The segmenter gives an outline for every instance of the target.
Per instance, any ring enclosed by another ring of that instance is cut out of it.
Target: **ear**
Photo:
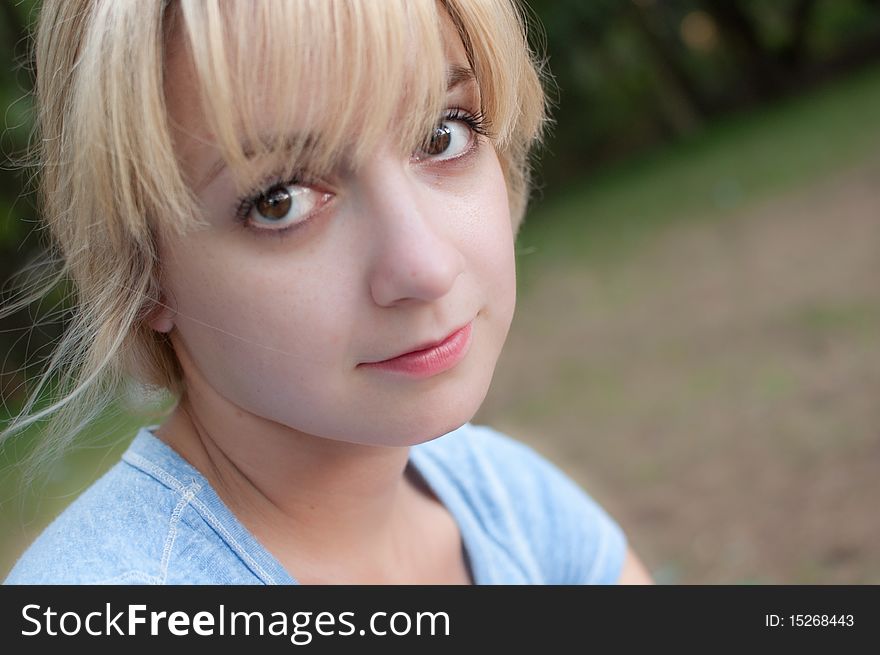
[[[174,326],[174,322],[173,318],[176,313],[166,305],[164,295],[162,296],[162,304],[158,304],[151,315],[148,319],[148,325],[154,330],[158,332],[165,333],[170,332]]]

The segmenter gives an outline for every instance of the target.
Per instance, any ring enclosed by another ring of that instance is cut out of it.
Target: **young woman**
[[[77,315],[55,360],[75,373],[71,387],[49,411],[65,426],[110,401],[128,379],[173,393],[177,403],[162,423],[141,428],[122,460],[75,501],[27,550],[6,581],[10,583],[449,583],[458,584],[650,582],[617,523],[563,472],[521,443],[471,420],[487,393],[516,305],[514,240],[528,196],[528,154],[539,138],[546,113],[538,69],[527,45],[520,8],[509,0],[329,0],[121,2],[117,0],[51,0],[42,7],[36,45],[44,207],[50,233],[77,292]],[[48,438],[62,440],[72,431],[54,429]]]

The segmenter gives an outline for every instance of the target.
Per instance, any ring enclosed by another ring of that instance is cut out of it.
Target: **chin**
[[[374,398],[372,403],[352,411],[346,416],[337,416],[338,421],[333,425],[314,426],[318,429],[313,434],[348,442],[380,446],[407,447],[430,441],[462,426],[473,418],[487,395],[493,370],[475,366],[469,369],[462,369],[459,375],[450,375],[444,383],[415,389],[410,393],[399,393],[396,397]]]
[[[429,441],[455,430],[471,420],[482,405],[489,391],[500,349],[495,352],[483,352],[481,357],[475,357],[465,361],[457,370],[448,371],[452,374],[445,383],[427,391],[423,391],[405,404],[413,410],[399,413],[395,412],[400,421],[392,432],[398,437],[393,445],[410,446]]]
[[[383,435],[375,435],[387,445],[411,446],[430,441],[457,429],[472,419],[482,404],[488,392],[491,381],[492,373],[491,368],[487,375],[485,370],[465,381],[458,382],[451,380],[449,386],[442,391],[438,389],[425,394],[421,397],[409,404],[409,411],[393,412],[394,416]]]
[[[474,417],[488,394],[501,348],[498,342],[487,343],[485,339],[475,341],[469,355],[458,366],[432,378],[389,385],[367,385],[345,414],[331,415],[331,424],[316,425],[313,434],[348,442],[380,446],[407,447],[430,441],[459,428]]]

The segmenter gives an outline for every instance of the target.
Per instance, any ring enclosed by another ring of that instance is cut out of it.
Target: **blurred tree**
[[[744,7],[736,0],[701,0],[702,4],[718,25],[723,38],[730,49],[740,61],[741,69],[750,84],[751,89],[758,99],[767,100],[775,96],[784,86],[785,78],[775,55],[764,46],[752,17]]]
[[[33,86],[32,70],[29,60],[29,22],[37,3],[32,0],[3,0],[0,4],[0,55],[8,63],[0,68],[0,95],[2,99],[4,122],[0,145],[4,161],[0,168],[0,283],[7,294],[9,278],[32,259],[39,249],[39,233],[35,230],[37,213],[35,200],[29,180],[29,171],[18,164],[25,155],[33,126],[30,93]],[[35,324],[35,317],[32,311],[21,311],[2,320],[0,334],[0,363],[0,400],[15,406],[24,396],[23,382],[32,376],[39,365],[33,358],[58,337],[61,327],[50,323]],[[59,302],[60,296],[47,299],[50,304]]]
[[[555,132],[548,143],[551,155],[544,162],[544,180],[574,179],[590,169],[661,140],[671,140],[691,134],[718,115],[773,100],[880,57],[880,0],[633,0],[528,0],[529,6],[546,28],[547,56],[559,90]]]
[[[816,7],[816,0],[796,0],[789,10],[790,39],[780,53],[780,60],[789,71],[798,71],[802,69],[807,55],[807,31]]]
[[[674,136],[685,136],[696,132],[702,125],[706,105],[697,82],[691,76],[686,69],[680,47],[680,42],[669,34],[656,11],[656,6],[642,2],[623,5],[629,8],[627,15],[641,36],[651,53],[656,74],[652,76],[654,89],[667,124]]]

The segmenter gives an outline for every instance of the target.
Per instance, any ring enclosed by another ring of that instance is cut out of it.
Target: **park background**
[[[517,243],[518,309],[488,397],[475,418],[532,445],[576,480],[616,518],[659,583],[880,583],[880,523],[874,503],[880,494],[880,4],[879,0],[533,0],[528,3],[535,45],[546,53],[556,120],[537,165],[537,189]],[[26,148],[32,125],[28,31],[39,5],[37,0],[0,0],[0,96],[3,164],[0,168],[0,283],[31,261],[40,243],[31,172],[11,164]],[[121,454],[142,419],[119,412],[99,419],[77,449],[51,467],[41,485],[23,489],[18,464],[39,434],[38,425],[0,449],[0,580],[38,532]],[[0,321],[0,420],[20,407],[65,323],[66,300],[60,288],[56,295]]]

